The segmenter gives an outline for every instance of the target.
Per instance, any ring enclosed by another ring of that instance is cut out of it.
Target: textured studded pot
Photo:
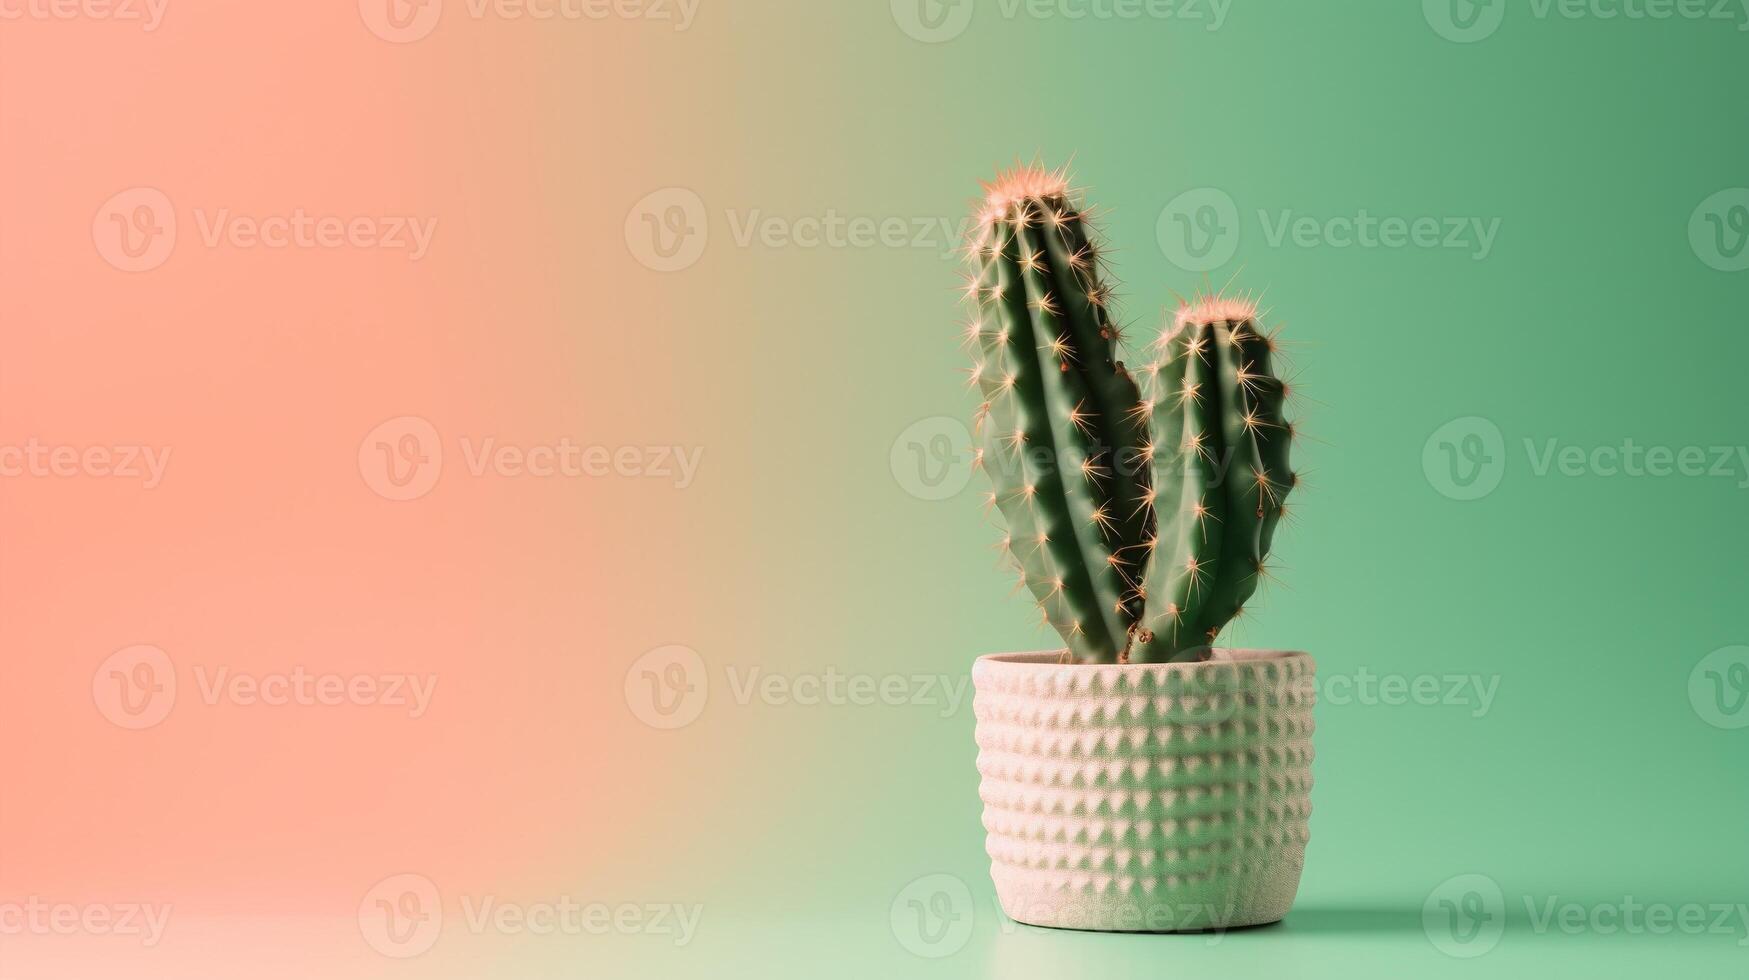
[[[1035,925],[1097,930],[1163,932],[1228,928],[1276,922],[1286,915],[1297,891],[1309,832],[1315,662],[1304,653],[1217,649],[1208,662],[1124,665],[1064,665],[1059,653],[984,656],[974,664],[976,735],[988,852],[999,902],[1011,919]]]

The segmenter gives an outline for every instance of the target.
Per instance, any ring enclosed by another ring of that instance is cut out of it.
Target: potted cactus
[[[1273,923],[1286,915],[1297,890],[1308,833],[1314,664],[1303,652],[1220,649],[1215,642],[1256,591],[1295,476],[1288,464],[1295,429],[1282,415],[1289,388],[1274,371],[1276,340],[1259,326],[1252,301],[1204,295],[1177,308],[1152,349],[1152,363],[1132,374],[1121,360],[1098,246],[1063,173],[1023,166],[989,183],[967,253],[976,268],[967,283],[978,407],[976,463],[994,483],[987,500],[1006,526],[1001,546],[1064,650],[984,656],[974,664],[976,735],[988,853],[999,901],[1010,918],[1035,925],[1117,931],[1194,931]]]

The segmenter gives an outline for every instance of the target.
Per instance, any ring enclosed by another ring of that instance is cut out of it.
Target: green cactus
[[[1101,278],[1098,249],[1063,174],[1027,166],[1002,175],[990,185],[968,253],[976,268],[966,287],[975,310],[966,335],[979,352],[971,377],[984,398],[977,415],[977,463],[994,482],[988,501],[1003,514],[1007,531],[1002,547],[1075,661],[1086,663],[1160,662],[1207,659],[1213,640],[1255,592],[1286,494],[1297,481],[1286,465],[1293,430],[1281,415],[1287,387],[1271,371],[1275,342],[1258,330],[1250,302],[1209,297],[1182,308],[1161,340],[1146,399],[1117,356],[1120,333],[1109,314],[1110,291]]]
[[[1100,279],[1098,251],[1082,213],[1070,202],[1063,177],[1026,168],[991,184],[970,253],[978,268],[967,289],[977,308],[968,332],[981,354],[973,376],[985,399],[978,414],[979,464],[993,479],[992,503],[1005,517],[1008,533],[1004,545],[1047,620],[1064,638],[1075,657],[1084,662],[1118,662],[1142,611],[1139,583],[1152,526],[1144,415],[1138,386],[1115,356],[1118,333],[1106,309],[1110,292]]]
[[[1206,297],[1177,311],[1174,324],[1160,339],[1161,358],[1150,369],[1148,405],[1153,421],[1153,477],[1160,509],[1159,530],[1142,588],[1148,602],[1127,659],[1143,663],[1205,658],[1219,632],[1244,609],[1266,571],[1265,563],[1286,497],[1298,480],[1287,465],[1294,431],[1282,414],[1288,387],[1273,371],[1274,340],[1257,329],[1254,305],[1247,301]]]

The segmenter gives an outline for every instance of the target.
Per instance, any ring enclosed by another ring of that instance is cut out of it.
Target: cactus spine
[[[1150,475],[1145,459],[1147,417],[1139,413],[1140,389],[1115,356],[1118,333],[1105,310],[1110,292],[1100,279],[1098,251],[1082,212],[1071,202],[1063,175],[1026,169],[1007,174],[990,186],[969,256],[978,268],[967,288],[976,308],[969,332],[981,355],[972,375],[985,399],[978,413],[979,464],[993,479],[992,501],[1005,517],[1008,535],[1003,544],[1048,621],[1064,638],[1076,660],[1117,663],[1142,612],[1139,583],[1152,526]]]
[[[966,334],[979,353],[971,378],[984,398],[976,417],[977,461],[994,482],[988,501],[1002,513],[1008,531],[1001,545],[1073,658],[1082,663],[1164,662],[1205,659],[1222,628],[1241,612],[1257,587],[1286,495],[1297,482],[1287,463],[1293,428],[1282,416],[1287,387],[1273,372],[1274,341],[1258,328],[1249,302],[1207,296],[1181,309],[1161,338],[1145,398],[1117,355],[1119,334],[1110,317],[1097,247],[1062,173],[1020,167],[985,185],[986,197],[968,253],[976,267],[966,291],[975,309]]]

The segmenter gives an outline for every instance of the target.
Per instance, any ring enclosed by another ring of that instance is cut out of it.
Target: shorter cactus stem
[[[1144,584],[1148,603],[1136,630],[1129,660],[1144,663],[1207,659],[1222,630],[1241,613],[1257,589],[1285,498],[1297,482],[1287,464],[1293,432],[1283,417],[1284,385],[1272,371],[1273,342],[1258,330],[1254,306],[1247,301],[1205,297],[1179,311],[1161,341],[1161,359],[1153,366],[1154,486],[1159,498],[1159,527]]]

